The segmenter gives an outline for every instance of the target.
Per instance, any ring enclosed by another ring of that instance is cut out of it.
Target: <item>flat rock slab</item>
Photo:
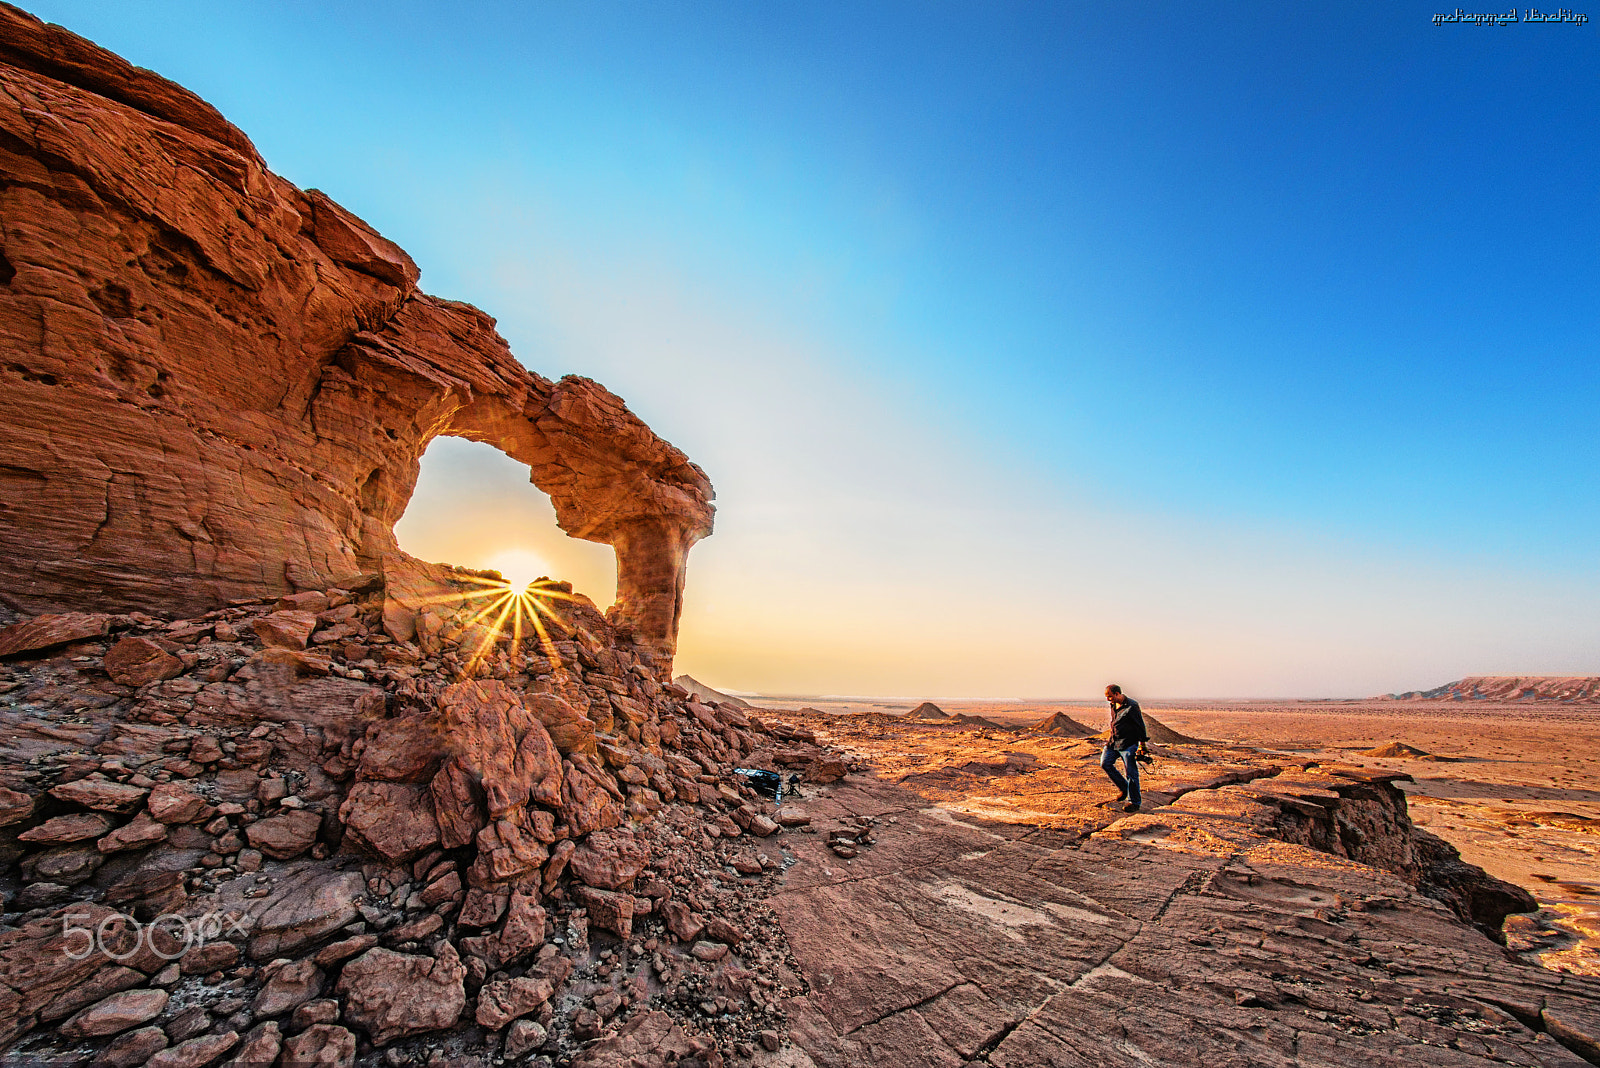
[[[820,832],[871,816],[872,842],[848,863],[828,851],[825,834],[785,836],[797,859],[772,903],[810,991],[786,1003],[795,1051],[821,1067],[965,1065],[974,1060],[1004,1066],[1300,1065],[1585,1065],[1600,982],[1508,962],[1502,948],[1391,873],[1269,837],[1275,794],[1260,777],[1227,770],[1173,793],[1189,803],[1129,816],[1106,811],[1078,833],[991,822],[936,806],[908,790],[860,775],[805,802]],[[1291,800],[1328,783],[1294,771],[1277,791]],[[1546,1011],[1540,1034],[1499,1006],[1507,1000]],[[1249,792],[1233,784],[1258,779]]]

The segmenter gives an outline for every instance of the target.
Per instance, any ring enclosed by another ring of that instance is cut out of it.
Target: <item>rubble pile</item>
[[[428,567],[399,556],[337,588],[240,603],[191,619],[81,613],[34,617],[0,631],[0,713],[7,741],[0,753],[0,1039],[15,1060],[194,1068],[215,1063],[426,1063],[489,1056],[539,1063],[628,1064],[644,1035],[654,1064],[735,1064],[784,1041],[781,1001],[805,990],[764,899],[791,858],[780,824],[806,832],[804,808],[758,795],[734,769],[760,766],[827,782],[846,770],[813,736],[662,683],[653,656],[564,584],[547,583],[518,629],[484,608],[507,598],[495,573]]]

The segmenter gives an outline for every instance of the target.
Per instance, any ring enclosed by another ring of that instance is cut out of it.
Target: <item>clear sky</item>
[[[531,370],[596,377],[707,470],[719,490],[717,533],[692,551],[679,668],[738,691],[988,697],[1090,696],[1111,678],[1144,696],[1362,696],[1482,673],[1600,674],[1600,23],[1439,24],[1417,3],[1194,4],[771,0],[667,2],[47,2],[29,9],[195,89],[247,132],[278,173],[325,191],[412,252],[427,291],[484,307]],[[508,551],[536,554],[603,604],[613,595],[610,550],[566,541],[522,469],[484,447],[437,442],[399,537],[418,556],[486,566]]]

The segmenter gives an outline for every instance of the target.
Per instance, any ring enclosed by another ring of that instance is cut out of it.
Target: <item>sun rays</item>
[[[557,672],[565,669],[551,629],[563,636],[573,634],[575,629],[553,606],[554,601],[574,601],[579,600],[551,578],[541,577],[521,585],[503,578],[459,574],[454,578],[475,587],[427,598],[422,603],[441,604],[466,601],[469,609],[476,609],[458,627],[463,653],[467,654],[462,667],[463,674],[470,675],[491,655],[497,643],[509,639],[513,656],[520,656],[525,637],[535,637],[544,656],[548,657]]]

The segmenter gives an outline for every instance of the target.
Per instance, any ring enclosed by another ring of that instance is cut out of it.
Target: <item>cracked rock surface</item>
[[[859,773],[803,802],[818,835],[795,837],[796,863],[771,901],[809,990],[786,1004],[792,1041],[817,1065],[1577,1065],[1600,1062],[1600,982],[1521,963],[1489,936],[1500,915],[1477,918],[1429,881],[1431,849],[1418,849],[1394,775],[1345,768],[1247,766],[1239,752],[1209,747],[1172,747],[1146,795],[1146,811],[1126,816],[1101,806],[1107,787],[1096,765],[1073,757],[1073,743],[997,738],[998,757],[904,775],[901,786]],[[835,720],[832,735],[867,769],[888,725],[884,764],[903,771],[908,753],[937,751],[908,740],[904,725]],[[1039,777],[1048,819],[1002,822],[965,813],[952,783],[965,776],[966,797],[1027,794],[1017,768]],[[871,844],[847,860],[828,847],[828,830],[871,823]],[[1056,758],[1015,759],[1040,745],[1060,747]],[[823,730],[830,717],[790,716],[787,721]],[[1474,869],[1486,889],[1498,883]]]

